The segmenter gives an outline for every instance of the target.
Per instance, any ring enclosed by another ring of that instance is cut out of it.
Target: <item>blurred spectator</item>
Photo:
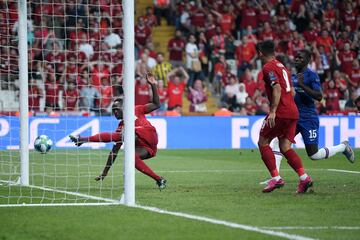
[[[77,110],[77,106],[79,95],[79,93],[77,89],[76,88],[76,84],[75,86],[74,82],[69,82],[66,90],[65,90],[63,99],[64,103],[63,105],[65,111],[73,111]]]
[[[336,57],[338,64],[339,66],[340,64],[340,70],[349,76],[351,75],[352,69],[353,60],[356,58],[356,53],[354,52],[350,49],[350,45],[349,43],[345,43],[344,46],[344,50],[337,52]]]
[[[247,113],[247,115],[255,115],[256,111],[257,111],[257,107],[255,103],[254,102],[251,97],[248,97],[246,98],[245,109]]]
[[[358,113],[360,113],[360,94],[359,97],[356,98],[355,103],[356,104]]]
[[[79,43],[78,48],[78,52],[80,52],[84,53],[87,59],[91,59],[94,54],[94,49],[92,45],[88,42],[88,39],[86,35],[82,35],[80,40]]]
[[[138,77],[140,78],[136,79],[135,88],[135,105],[144,105],[150,102],[152,95],[150,87],[145,77]]]
[[[55,41],[54,41],[52,45],[52,48],[50,52],[45,56],[44,61],[45,63],[53,65],[54,66],[52,66],[55,70],[57,74],[62,74],[64,70],[65,55],[61,49],[59,43]]]
[[[307,28],[309,24],[309,17],[306,11],[305,5],[301,4],[294,20],[295,26],[296,24],[296,29],[299,33],[303,33]]]
[[[246,92],[246,88],[244,83],[240,83],[239,86],[239,92],[236,93],[236,103],[241,107],[243,107],[244,106],[246,102],[246,98],[248,97],[248,93]]]
[[[230,80],[230,84],[225,86],[224,94],[223,94],[222,98],[222,102],[226,103],[228,107],[229,110],[233,112],[239,110],[238,107],[236,95],[239,93],[239,84],[236,78],[235,77],[231,77]]]
[[[98,62],[93,66],[92,71],[92,85],[97,88],[100,89],[101,83],[101,79],[106,78],[110,79],[110,71],[107,65],[106,65],[102,62]]]
[[[183,94],[185,90],[186,85],[189,79],[189,75],[187,73],[184,68],[180,67],[172,70],[168,75],[168,109],[170,110],[177,106],[183,107],[181,106],[183,105],[182,98]]]
[[[348,98],[349,94],[349,92],[347,86],[347,82],[349,81],[345,80],[348,78],[347,75],[344,74],[339,72],[337,69],[333,74],[333,80],[334,78],[336,88],[339,90],[339,97],[340,99],[344,99]]]
[[[189,99],[191,104],[190,103],[189,111],[192,112],[207,112],[207,109],[206,104],[207,98],[206,89],[205,89],[201,80],[198,79],[194,81],[193,87],[189,87],[189,91],[188,98]]]
[[[108,29],[108,35],[104,37],[104,42],[111,48],[115,48],[121,45],[122,41],[121,43],[121,39],[119,35],[119,34],[113,32],[112,29]]]
[[[359,87],[360,87],[360,70],[359,61],[358,59],[354,59],[352,65],[352,70],[350,75],[349,78],[350,81],[349,82],[350,86],[355,89]]]
[[[43,96],[43,92],[38,86],[35,79],[34,78],[30,78],[29,80],[28,91],[28,102],[29,110],[32,111],[40,111],[40,98],[44,97]]]
[[[171,25],[171,1],[169,0],[154,0],[154,13],[157,18],[157,21],[160,26],[161,24],[161,17],[165,17],[166,21],[167,21],[167,25]]]
[[[270,40],[274,41],[277,37],[275,32],[271,27],[269,22],[265,22],[262,30],[260,31],[259,32],[259,40],[263,41]]]
[[[172,66],[170,62],[164,60],[164,56],[163,53],[159,52],[157,55],[157,59],[156,57],[157,62],[156,66],[153,68],[153,72],[155,76],[158,80],[162,80],[164,82],[164,86],[167,87],[167,77],[168,73],[172,70]]]
[[[140,17],[139,16],[137,25],[135,27],[135,44],[138,50],[140,50],[146,46],[147,41],[150,41],[151,39],[152,32],[150,28],[144,24],[144,20]]]
[[[257,55],[257,53],[255,45],[253,42],[248,42],[248,38],[247,37],[243,37],[242,39],[242,43],[237,47],[236,52],[236,58],[238,65],[238,76],[241,76],[244,71],[248,68],[252,68],[254,66]]]
[[[186,42],[182,39],[182,34],[180,30],[176,30],[175,33],[175,37],[169,40],[168,45],[169,56],[169,60],[173,67],[176,67],[183,66],[183,55],[185,47]]]
[[[324,49],[325,54],[328,54],[333,53],[333,39],[329,35],[328,31],[324,30],[322,30],[321,35],[316,38],[316,42],[317,46],[319,49],[320,51],[320,47],[321,45]]]
[[[150,71],[151,71],[151,68],[149,66],[149,58],[147,54],[145,53],[143,53],[138,61],[137,60],[136,67],[136,75],[140,77],[145,78],[146,74]]]
[[[230,33],[234,30],[235,24],[235,16],[233,15],[233,11],[230,11],[229,7],[225,5],[223,8],[223,13],[220,13],[214,10],[210,11],[218,18],[218,23],[220,27],[223,34],[232,34]]]
[[[242,77],[242,81],[245,85],[246,90],[249,96],[252,98],[256,90],[259,86],[258,85],[255,81],[251,73],[250,69],[247,68],[244,73]]]
[[[328,87],[324,92],[324,96],[326,100],[326,107],[327,111],[340,111],[340,104],[339,106],[340,95],[339,91],[336,87],[335,81],[334,80],[330,80],[328,86]]]
[[[106,112],[111,113],[111,105],[113,98],[114,94],[113,87],[114,86],[110,85],[110,79],[106,77],[103,77],[101,80],[101,85],[100,92],[101,96],[100,103],[100,109],[102,113]]]
[[[357,107],[356,102],[355,102],[358,97],[357,92],[352,92],[351,96],[350,94],[350,99],[346,101],[345,106],[345,110],[356,111],[357,109]]]
[[[245,30],[248,26],[251,26],[255,31],[257,28],[258,23],[257,21],[256,10],[252,1],[246,1],[245,5],[242,10],[241,15],[242,16],[241,23],[241,29]]]
[[[221,54],[222,56],[225,52],[225,36],[221,31],[220,27],[216,27],[216,34],[210,39],[209,43],[211,51],[211,58],[212,62],[216,62],[219,58]]]
[[[46,74],[45,85],[45,107],[49,110],[57,111],[60,110],[59,104],[59,96],[60,90],[63,90],[62,84],[58,81],[56,80],[54,72],[50,72]]]
[[[144,22],[146,26],[149,26],[147,27],[151,28],[158,25],[159,24],[157,20],[157,18],[154,14],[153,12],[153,8],[151,7],[146,7],[146,12],[144,16],[142,16]]]
[[[358,18],[358,13],[357,11],[353,9],[352,5],[352,1],[347,1],[346,4],[346,8],[344,12],[340,12],[342,18],[345,26],[350,26],[352,31],[355,31],[357,26],[357,22],[359,17]]]
[[[189,77],[188,86],[192,86],[194,79],[197,78],[201,80],[204,80],[204,75],[201,68],[201,63],[199,59],[199,50],[196,44],[196,39],[194,35],[190,33],[188,40],[188,42],[186,46],[186,66],[188,71]]]
[[[99,110],[99,101],[101,97],[99,90],[96,88],[91,84],[89,79],[87,79],[87,85],[83,86],[80,91],[80,110],[91,111],[98,112]]]
[[[200,58],[202,72],[204,73],[205,77],[208,77],[209,75],[209,60],[208,56],[210,55],[209,48],[208,40],[207,39],[204,32],[200,32],[199,35],[198,39],[199,53],[199,60]]]
[[[221,55],[218,62],[215,64],[214,69],[214,77],[213,82],[212,80],[214,90],[216,94],[220,95],[222,92],[223,86],[224,88],[227,83],[226,75],[226,70],[228,67],[224,55]]]
[[[158,81],[158,83],[157,88],[160,101],[160,106],[159,111],[166,111],[167,108],[168,96],[167,88],[164,86],[164,82],[162,81]]]

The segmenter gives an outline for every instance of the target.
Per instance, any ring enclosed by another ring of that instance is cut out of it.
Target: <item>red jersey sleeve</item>
[[[138,118],[140,115],[145,115],[146,109],[145,105],[139,105],[135,106],[135,114]]]

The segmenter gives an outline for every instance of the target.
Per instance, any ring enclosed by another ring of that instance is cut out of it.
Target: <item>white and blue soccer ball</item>
[[[51,148],[53,144],[52,140],[46,135],[40,135],[35,139],[34,146],[35,150],[43,154],[47,153]]]

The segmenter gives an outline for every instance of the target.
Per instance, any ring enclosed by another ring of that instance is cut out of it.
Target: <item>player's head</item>
[[[115,117],[119,120],[123,119],[123,99],[121,98],[117,98],[113,103],[112,107],[112,111]]]
[[[300,50],[295,57],[294,62],[296,69],[301,70],[306,67],[309,63],[311,59],[311,52],[309,50],[303,49],[304,50]]]
[[[273,57],[275,54],[275,46],[274,42],[270,40],[266,40],[266,41],[261,42],[257,44],[257,49],[259,57],[264,61],[265,61],[269,58]]]

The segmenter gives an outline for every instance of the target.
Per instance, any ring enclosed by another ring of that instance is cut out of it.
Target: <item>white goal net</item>
[[[123,58],[123,12],[121,0],[47,0],[27,1],[28,86],[29,114],[29,186],[20,185],[20,165],[19,143],[20,139],[19,100],[19,64],[18,31],[19,27],[18,1],[12,0],[0,1],[0,76],[1,80],[0,103],[0,205],[27,204],[92,204],[117,203],[123,191],[123,154],[120,153],[108,176],[102,181],[95,181],[95,177],[101,173],[106,163],[112,144],[97,143],[85,144],[77,149],[67,136],[72,135],[88,136],[101,132],[113,132],[117,127],[118,122],[111,115],[111,103],[116,98],[122,96]],[[41,134],[47,135],[53,142],[52,149],[45,155],[34,150],[34,139]]]

